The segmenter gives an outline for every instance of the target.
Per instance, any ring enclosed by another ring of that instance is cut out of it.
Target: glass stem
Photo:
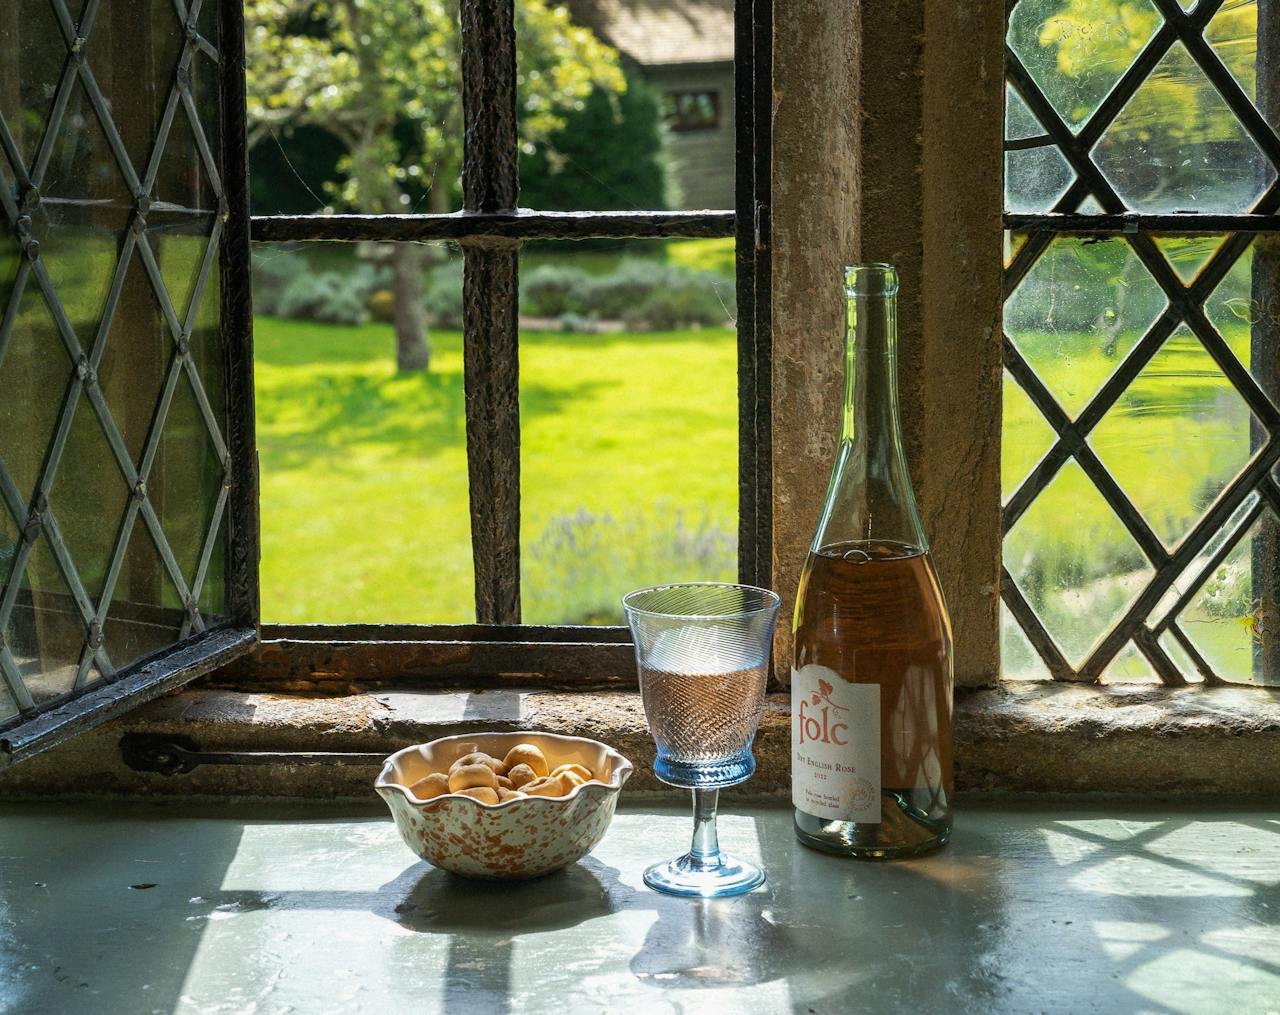
[[[693,789],[693,802],[694,829],[690,854],[700,864],[708,866],[718,865],[720,858],[717,834],[716,819],[718,800],[718,789]]]

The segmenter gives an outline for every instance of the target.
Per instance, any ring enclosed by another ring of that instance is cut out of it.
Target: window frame
[[[207,155],[216,160],[223,189],[212,234],[219,244],[218,261],[221,280],[219,332],[226,370],[224,512],[221,522],[225,536],[225,609],[218,621],[179,637],[175,643],[92,684],[22,711],[0,727],[0,770],[57,745],[246,655],[258,641],[258,551],[256,450],[254,440],[252,332],[250,328],[249,279],[248,181],[243,112],[245,101],[243,9],[235,0],[202,0],[215,6],[219,36],[215,69],[221,144]],[[67,50],[59,89],[76,79],[103,105],[84,53],[86,28],[100,12],[100,3],[90,3],[75,19],[60,0],[51,7]],[[187,68],[197,49],[209,51],[210,43],[200,35],[200,1],[188,5],[177,0],[174,11],[185,21],[184,57],[176,69],[173,87],[190,102]],[[0,131],[0,141],[20,187],[26,178],[23,163],[6,131]],[[131,229],[145,231],[151,195],[138,194]],[[44,498],[37,496],[27,515],[27,531],[40,531]],[[77,366],[80,386],[87,392],[97,382],[90,361],[82,360]],[[135,489],[135,498],[145,506],[148,497],[144,482]],[[17,211],[25,215],[28,197],[40,198],[30,187]],[[89,646],[102,634],[89,627]],[[24,229],[21,217],[14,223],[20,238]],[[112,115],[95,107],[96,116]],[[217,543],[211,537],[207,554]],[[99,613],[105,604],[93,602]],[[15,209],[6,207],[6,220]]]
[[[636,680],[627,628],[520,624],[520,433],[518,383],[518,253],[523,241],[610,238],[736,238],[739,456],[738,569],[741,582],[768,587],[772,571],[770,256],[769,229],[772,0],[735,0],[736,185],[734,210],[554,212],[518,208],[515,0],[463,0],[461,7],[464,209],[454,213],[410,215],[251,216],[251,242],[324,241],[458,241],[464,252],[464,375],[476,624],[264,625],[258,650],[228,672],[239,683],[284,682],[341,675],[438,686],[457,681],[476,686],[516,682],[560,686],[633,685]]]
[[[1004,214],[1005,230],[1026,239],[1004,269],[1003,288],[1007,299],[1059,236],[1124,240],[1168,301],[1165,308],[1075,417],[1065,412],[1007,333],[1002,336],[1004,366],[1055,433],[1051,447],[1002,505],[1003,527],[1007,532],[1070,462],[1078,463],[1153,568],[1142,590],[1098,638],[1079,668],[1071,664],[1002,561],[1001,598],[1054,682],[1099,683],[1106,668],[1131,641],[1165,687],[1183,687],[1189,683],[1158,639],[1168,632],[1194,665],[1205,685],[1258,686],[1218,675],[1177,623],[1180,615],[1225,558],[1267,509],[1280,518],[1280,486],[1270,473],[1280,459],[1280,411],[1248,366],[1240,364],[1204,311],[1205,302],[1256,238],[1280,231],[1280,178],[1265,189],[1248,212],[1232,214],[1208,212],[1143,213],[1130,210],[1093,158],[1092,151],[1168,53],[1181,44],[1265,158],[1280,174],[1280,136],[1205,39],[1203,30],[1224,7],[1226,0],[1202,0],[1186,11],[1177,0],[1151,0],[1162,23],[1077,132],[1070,129],[1006,40],[1004,77],[1044,129],[1044,134],[1003,143],[1005,152],[1051,146],[1062,154],[1074,179],[1048,212]],[[1181,325],[1191,330],[1267,436],[1177,543],[1168,549],[1086,440],[1172,333]],[[1182,281],[1154,242],[1158,236],[1222,235],[1224,240],[1191,281]],[[1193,563],[1255,492],[1256,502],[1156,622],[1151,619],[1177,580],[1188,576]],[[1076,210],[1091,195],[1102,211],[1088,214]],[[1006,39],[1008,22],[1019,0],[1007,0]]]

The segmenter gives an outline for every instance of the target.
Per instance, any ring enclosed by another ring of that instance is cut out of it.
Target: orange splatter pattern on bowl
[[[541,876],[581,859],[601,840],[613,816],[620,790],[632,771],[631,762],[610,747],[594,740],[531,732],[505,734],[472,734],[446,738],[406,749],[388,758],[374,787],[388,804],[404,842],[422,859],[459,875],[484,879],[517,879]],[[466,796],[450,795],[423,801],[414,797],[408,788],[433,771],[446,771],[454,760],[477,749],[500,759],[517,743],[533,743],[542,750],[552,768],[568,762],[586,765],[601,781],[584,784],[563,798],[525,797],[490,806]]]

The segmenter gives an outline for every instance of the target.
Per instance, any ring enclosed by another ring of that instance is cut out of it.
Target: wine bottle
[[[945,845],[952,828],[953,764],[952,715],[952,644],[949,618],[920,520],[906,462],[898,403],[896,364],[896,270],[888,264],[863,264],[846,269],[845,395],[841,443],[815,536],[800,580],[795,615],[792,671],[792,789],[796,835],[802,843],[827,851],[862,858],[885,859],[917,855]]]

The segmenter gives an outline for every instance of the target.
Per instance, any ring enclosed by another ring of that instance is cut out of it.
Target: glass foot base
[[[659,892],[686,897],[709,898],[740,895],[749,892],[765,882],[764,873],[756,866],[721,853],[711,858],[699,858],[690,853],[674,860],[653,865],[644,872],[643,879],[647,886]]]

